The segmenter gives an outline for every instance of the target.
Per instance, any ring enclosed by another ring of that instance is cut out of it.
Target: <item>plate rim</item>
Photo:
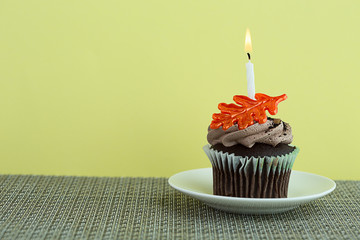
[[[183,193],[191,196],[195,193],[199,196],[208,198],[209,197],[214,198],[220,200],[232,201],[236,201],[253,202],[251,203],[258,202],[279,202],[277,203],[292,201],[302,201],[312,199],[317,199],[326,195],[330,193],[335,190],[336,186],[335,181],[327,177],[312,173],[301,171],[296,170],[292,170],[292,172],[297,172],[305,174],[313,175],[317,177],[320,177],[332,183],[334,185],[330,189],[320,193],[303,196],[283,198],[252,198],[236,197],[222,196],[204,193],[199,192],[181,188],[175,185],[171,182],[176,176],[184,173],[193,171],[198,170],[211,170],[211,168],[200,168],[196,169],[192,169],[180,172],[177,173],[168,178],[168,184],[173,188]]]

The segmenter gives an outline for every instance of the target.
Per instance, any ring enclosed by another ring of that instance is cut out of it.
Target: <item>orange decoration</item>
[[[222,112],[220,113],[214,113],[212,117],[213,119],[209,128],[216,129],[222,126],[223,130],[226,130],[230,127],[237,123],[240,130],[248,127],[249,126],[253,125],[255,121],[261,124],[265,123],[267,121],[266,110],[272,115],[276,114],[278,110],[277,107],[278,103],[285,100],[287,98],[286,94],[279,96],[275,97],[271,97],[261,93],[257,93],[254,100],[246,96],[240,95],[236,95],[232,98],[238,105],[231,103],[232,104],[220,103],[217,108]]]

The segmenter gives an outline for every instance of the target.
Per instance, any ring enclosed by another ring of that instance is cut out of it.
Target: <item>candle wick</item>
[[[248,59],[251,60],[251,58],[250,53],[247,53]]]

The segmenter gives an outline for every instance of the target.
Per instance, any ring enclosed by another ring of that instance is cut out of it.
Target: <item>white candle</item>
[[[245,43],[245,51],[247,54],[250,62],[246,63],[246,67],[247,85],[248,97],[255,100],[255,88],[254,71],[254,67],[252,62],[251,64],[250,54],[252,51],[251,37],[249,29],[248,28],[246,32]]]
[[[246,63],[246,67],[247,85],[248,97],[255,100],[255,90],[254,73],[254,67],[253,62],[252,64],[250,60],[248,61],[250,62]]]

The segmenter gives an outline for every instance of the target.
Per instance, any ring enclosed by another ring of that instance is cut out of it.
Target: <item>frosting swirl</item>
[[[278,119],[267,118],[269,119],[263,124],[256,123],[242,130],[239,130],[237,124],[233,125],[228,129],[224,131],[222,127],[215,129],[208,128],[208,132],[207,139],[210,144],[213,145],[220,143],[227,147],[233,146],[237,144],[241,144],[246,147],[250,148],[256,143],[262,143],[274,146],[274,147],[280,143],[289,144],[292,142],[293,138],[290,125]]]

